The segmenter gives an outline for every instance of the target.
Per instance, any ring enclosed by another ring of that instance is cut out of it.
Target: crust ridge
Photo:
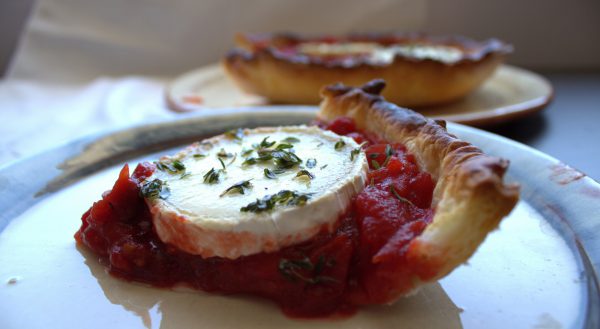
[[[489,232],[497,228],[502,218],[509,214],[519,199],[519,188],[517,184],[506,184],[503,179],[509,164],[507,160],[486,155],[478,148],[457,138],[446,130],[445,122],[428,119],[411,110],[399,107],[384,100],[380,95],[386,83],[381,80],[374,80],[358,88],[349,87],[339,84],[325,87],[320,91],[323,98],[317,117],[326,123],[344,115],[353,118],[358,128],[370,134],[387,141],[403,143],[416,158],[422,169],[430,173],[436,181],[432,205],[436,211],[432,221],[421,235],[411,242],[407,254],[407,259],[414,272],[414,286],[408,291],[390,292],[391,299],[410,292],[425,282],[437,280],[446,275],[469,258],[483,241]]]

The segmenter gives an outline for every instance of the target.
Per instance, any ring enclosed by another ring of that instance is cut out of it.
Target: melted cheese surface
[[[364,186],[368,166],[364,152],[352,151],[361,148],[351,138],[343,137],[316,127],[294,126],[245,130],[240,139],[222,135],[192,145],[175,156],[161,158],[160,163],[171,167],[176,160],[186,168],[175,172],[166,169],[158,170],[147,181],[158,179],[168,187],[169,195],[165,198],[146,199],[151,209],[156,230],[161,240],[173,244],[183,250],[195,254],[233,258],[265,251],[273,251],[285,246],[304,241],[317,233],[325,226],[332,230],[340,214],[346,210],[351,200]],[[273,160],[259,161],[253,164],[247,164],[249,158],[257,158],[261,142],[269,144],[274,143],[269,149],[273,150],[282,144],[291,144],[293,148],[284,150],[293,152],[302,162],[287,169],[280,169]],[[256,201],[284,190],[308,196],[306,204],[297,206],[278,204],[271,210],[258,212],[240,210]],[[266,178],[265,169],[270,170],[276,178]],[[245,182],[247,187],[227,189]],[[308,171],[313,178],[301,173],[302,169]],[[218,175],[216,179],[214,175],[206,177],[211,170]]]
[[[304,43],[299,46],[299,51],[304,54],[320,56],[367,55],[367,60],[376,63],[391,63],[396,55],[401,55],[409,58],[420,59],[430,59],[440,61],[446,63],[453,63],[458,61],[462,58],[463,52],[459,49],[454,47],[438,45],[419,44],[417,43],[413,44],[385,46],[376,43],[366,42],[347,42],[343,43]]]

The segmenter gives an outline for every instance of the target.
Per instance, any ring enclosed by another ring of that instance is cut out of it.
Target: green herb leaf
[[[411,201],[399,195],[399,194],[393,185],[390,185],[390,191],[395,198],[401,201],[409,204],[415,206]]]
[[[218,153],[217,152],[217,157],[222,158],[230,158],[234,156],[234,154],[226,152],[222,147]]]
[[[297,178],[306,177],[310,180],[314,179],[315,177],[314,175],[307,170],[303,169],[303,170],[298,171],[295,177]]]
[[[170,174],[180,174],[184,172],[186,168],[184,164],[178,160],[175,160],[171,161],[163,161],[155,162],[157,169]]]
[[[187,178],[191,176],[191,173],[187,172],[183,173],[180,177],[180,179],[182,179]]]
[[[234,152],[233,157],[229,163],[227,163],[227,166],[232,165],[230,164],[234,163],[237,158],[237,153],[235,153]]]
[[[380,169],[381,167],[379,163],[375,160],[372,160],[371,162],[371,166],[376,170]]]
[[[258,160],[257,159],[253,157],[250,157],[246,159],[242,164],[242,166],[252,165],[257,163]]]
[[[317,164],[317,160],[313,158],[309,158],[308,160],[307,158],[306,164],[307,168],[311,169],[315,167]]]
[[[262,140],[260,144],[257,145],[259,146],[254,148],[269,148],[276,144],[276,142],[275,141],[271,142],[268,141],[269,135]]]
[[[210,184],[214,184],[219,182],[219,178],[222,171],[223,170],[218,170],[218,171],[213,168],[210,169],[203,177],[203,182],[206,183]]]
[[[254,212],[258,213],[273,210],[277,205],[290,206],[301,206],[305,204],[312,195],[312,193],[300,193],[293,191],[287,190],[283,190],[275,194],[268,195],[249,204],[241,208],[240,211],[245,212]]]
[[[159,179],[155,179],[153,180],[144,182],[140,189],[140,193],[142,197],[150,199],[154,199],[158,198],[165,199],[170,195],[170,190],[167,185],[167,183]]]
[[[221,158],[218,158],[219,161],[222,167],[222,171],[226,171],[226,166]]]
[[[265,178],[266,177],[270,179],[277,179],[277,175],[284,173],[287,170],[283,169],[274,169],[272,170],[268,168],[265,168],[264,171]]]
[[[294,153],[290,151],[281,150],[279,151],[275,151],[270,154],[274,158],[274,163],[277,167],[281,169],[285,169],[293,167],[302,163],[302,159],[301,159]]]
[[[277,177],[270,169],[266,168],[264,170],[264,176],[270,179],[277,179]]]
[[[292,146],[294,145],[286,143],[282,143],[282,144],[277,145],[275,149],[278,150],[290,149],[294,147]]]
[[[320,170],[326,169],[325,168],[329,165],[327,164],[326,164],[322,166],[321,165]]]
[[[233,140],[241,141],[242,140],[244,136],[244,132],[243,129],[239,128],[237,129],[233,129],[228,131],[223,134],[230,139],[235,139]]]
[[[300,142],[300,139],[299,139],[295,137],[292,136],[288,137],[282,140],[282,142],[289,143],[291,144]]]
[[[299,281],[310,285],[329,282],[332,283],[336,283],[339,281],[329,276],[320,275],[325,269],[325,267],[334,267],[334,262],[330,261],[331,262],[326,261],[324,256],[320,255],[317,263],[313,265],[313,264],[307,256],[301,259],[290,259],[282,258],[279,263],[278,268],[281,275],[293,282]]]
[[[386,158],[383,164],[381,165],[384,167],[386,167],[394,153],[392,148],[390,144],[387,144],[385,150]]]
[[[241,151],[241,155],[244,157],[250,156],[249,155],[253,152],[255,151],[252,149],[245,149]]]
[[[203,158],[207,156],[206,154],[197,153],[192,155],[194,157],[192,158],[199,159]]]
[[[355,161],[354,160],[358,154],[360,154],[361,151],[363,146],[367,144],[367,142],[362,142],[359,146],[351,151],[351,153],[350,157],[351,161]]]
[[[336,151],[340,151],[341,149],[345,147],[346,143],[342,140],[339,140],[339,141],[335,143],[334,147]]]
[[[252,180],[244,180],[246,181],[241,181],[231,186],[224,191],[220,196],[221,197],[225,195],[233,192],[241,194],[245,194],[246,190],[252,187],[252,184],[249,182]]]
[[[353,160],[360,154],[361,150],[360,146],[359,148],[353,149],[351,152],[350,157],[351,161],[355,161]]]

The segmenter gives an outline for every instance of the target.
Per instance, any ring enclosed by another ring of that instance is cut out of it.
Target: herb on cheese
[[[359,147],[356,148],[351,151],[350,157],[351,161],[355,161],[354,160],[359,153],[360,155],[360,151],[361,153],[362,148],[367,142],[364,142],[360,144]]]
[[[241,164],[245,166],[253,165],[259,162],[263,162],[273,160],[273,162],[278,169],[286,169],[291,168],[302,163],[302,160],[294,153],[292,144],[282,143],[276,146],[276,142],[268,142],[269,135],[262,140],[260,144],[254,144],[253,146],[258,156],[259,157],[249,157]]]
[[[258,213],[273,210],[277,205],[286,206],[301,206],[305,204],[309,200],[312,195],[311,193],[300,193],[293,191],[287,190],[283,190],[275,194],[269,195],[248,204],[240,209],[240,211],[245,212],[253,212]]]
[[[153,180],[144,182],[140,189],[140,193],[142,197],[150,199],[157,199],[155,198],[166,199],[170,194],[170,190],[167,185],[167,183],[159,179],[155,179]]]
[[[246,157],[253,153],[255,151],[252,149],[244,149],[241,151],[241,155],[244,157]]]
[[[280,143],[282,144],[278,144],[275,149],[277,150],[292,149],[294,145],[286,143]]]
[[[206,154],[197,153],[192,155],[194,157],[192,158],[199,159],[206,157]]]
[[[219,161],[222,167],[222,171],[226,171],[226,166],[221,158],[218,158]]]
[[[301,140],[295,137],[291,136],[289,137],[288,137],[282,140],[282,142],[291,144],[295,143],[299,143],[300,141]]]
[[[255,144],[252,146],[256,149],[269,148],[276,144],[276,142],[275,141],[269,142],[268,139],[271,136],[266,136],[261,142],[260,144]]]
[[[227,152],[226,152],[222,147],[218,153],[217,152],[217,157],[222,158],[229,158],[234,157],[234,154]]]
[[[314,168],[317,164],[317,160],[313,158],[309,158],[311,159],[307,159],[306,163],[306,167],[310,169]]]
[[[224,191],[220,196],[221,197],[227,194],[232,193],[245,194],[246,190],[247,190],[252,187],[251,180],[244,180],[246,181],[241,181],[231,186]]]
[[[163,161],[155,162],[157,168],[161,171],[166,172],[170,174],[179,174],[184,173],[186,168],[184,164],[178,160],[174,160],[169,162],[167,161]]]
[[[281,275],[293,282],[300,281],[307,284],[334,283],[339,281],[331,277],[322,275],[322,272],[327,268],[332,268],[335,264],[333,260],[326,261],[324,256],[320,255],[316,263],[314,265],[309,258],[305,257],[301,259],[290,259],[282,258],[279,263],[278,268]]]
[[[235,161],[237,158],[237,153],[234,153],[232,158],[227,165],[228,166],[235,162]]]
[[[272,170],[268,168],[265,168],[264,171],[265,178],[266,177],[270,179],[277,179],[277,175],[284,173],[286,171],[283,169],[274,169]]]
[[[233,129],[226,132],[225,133],[224,135],[230,139],[232,139],[237,141],[241,141],[242,140],[244,136],[244,132],[243,129],[239,128],[237,129]]]
[[[359,153],[360,155],[361,150],[360,146],[359,148],[353,149],[351,152],[350,157],[351,161],[355,161],[354,160]]]
[[[345,147],[346,143],[342,140],[340,140],[335,143],[334,147],[336,151],[340,151],[341,149]]]
[[[272,156],[275,164],[278,168],[285,169],[293,167],[302,163],[302,161],[294,152],[281,150],[282,151],[278,151],[272,152]]]
[[[222,169],[218,170],[216,170],[213,168],[210,169],[203,177],[203,182],[209,184],[214,184],[219,182],[220,174],[221,174],[223,170]]]
[[[277,179],[277,177],[274,172],[273,173],[270,169],[266,168],[264,170],[264,176],[270,179]]]
[[[307,178],[310,180],[314,179],[315,177],[314,175],[307,170],[303,169],[303,170],[298,171],[295,177],[298,178]]]

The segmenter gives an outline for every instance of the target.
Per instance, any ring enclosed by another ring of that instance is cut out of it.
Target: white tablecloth
[[[100,78],[86,84],[76,85],[59,85],[20,80],[7,80],[0,83],[0,166],[41,151],[67,142],[79,137],[111,128],[126,127],[146,121],[172,117],[176,115],[165,107],[163,99],[164,80],[138,77],[124,77],[119,79]]]
[[[12,161],[69,141],[83,135],[116,127],[126,127],[152,119],[178,116],[166,108],[163,101],[163,87],[166,81],[189,70],[217,61],[233,44],[233,37],[236,32],[294,31],[301,33],[340,33],[375,30],[418,30],[422,27],[428,0],[351,0],[342,2],[335,0],[207,0],[203,1],[189,0],[38,0],[22,37],[6,79],[0,83],[0,166]],[[149,76],[169,77],[160,79]]]

